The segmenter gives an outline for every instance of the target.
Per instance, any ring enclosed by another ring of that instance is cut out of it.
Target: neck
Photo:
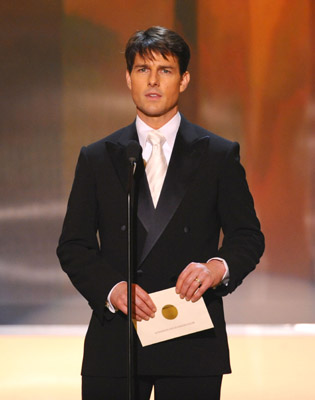
[[[137,114],[141,119],[144,122],[153,129],[156,130],[160,129],[163,126],[169,121],[173,118],[178,111],[178,107],[165,114],[158,116],[150,116],[145,114],[138,109],[137,110]]]

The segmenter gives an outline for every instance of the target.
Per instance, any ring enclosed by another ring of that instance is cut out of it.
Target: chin
[[[162,116],[167,113],[165,111],[153,110],[143,110],[139,109],[140,112],[144,115],[148,117],[160,117]]]

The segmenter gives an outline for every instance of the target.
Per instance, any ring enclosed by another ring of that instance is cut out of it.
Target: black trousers
[[[142,376],[136,378],[135,397],[136,400],[149,400],[153,384],[155,391],[155,400],[219,400],[222,380],[222,375],[218,376],[194,377],[168,377]],[[98,377],[82,376],[82,400],[128,400],[128,385],[127,378],[103,377]]]

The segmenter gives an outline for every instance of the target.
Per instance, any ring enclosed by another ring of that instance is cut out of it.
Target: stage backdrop
[[[27,1],[0,2],[1,36],[1,63],[0,224],[0,323],[31,323],[86,322],[87,308],[71,286],[59,267],[55,251],[78,154],[82,146],[99,139],[134,120],[135,110],[125,83],[124,45],[130,34],[139,29],[145,29],[151,25],[162,25],[176,30],[185,36],[192,49],[191,84],[181,101],[181,110],[187,118],[226,138],[240,142],[242,159],[266,238],[266,251],[256,275],[284,281],[288,279],[313,287],[314,277],[314,127],[314,88],[311,77],[314,72],[314,2],[309,0],[162,0],[158,3],[139,0],[117,0],[113,2],[101,0]],[[313,314],[306,319],[298,322],[315,322]],[[266,290],[262,295],[268,297],[271,291]],[[243,302],[251,302],[247,296]]]

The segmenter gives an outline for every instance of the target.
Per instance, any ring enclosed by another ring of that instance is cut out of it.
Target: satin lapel
[[[126,148],[130,140],[138,140],[135,124],[132,124],[121,131],[120,137],[116,140],[106,142],[106,147],[117,175],[125,192],[127,190],[128,176],[128,162],[126,152]],[[138,217],[145,228],[148,232],[152,219],[152,212],[154,209],[147,181],[143,162],[139,162],[135,172],[136,196],[135,195],[137,213]]]
[[[147,256],[163,232],[175,213],[184,197],[185,193],[189,186],[197,169],[200,164],[202,154],[207,147],[208,140],[208,136],[198,137],[194,130],[194,126],[182,118],[182,122],[178,132],[173,151],[158,204],[154,214],[153,220],[150,225],[150,229],[144,247],[140,262],[140,265]]]
[[[138,169],[136,178],[137,186],[137,214],[139,219],[142,223],[147,232],[153,224],[153,219],[155,211],[149,187],[146,176],[145,169],[143,163]]]
[[[131,124],[125,128],[120,131],[120,135],[116,139],[115,137],[111,140],[106,141],[106,147],[117,175],[119,179],[125,192],[127,190],[128,176],[128,162],[126,152],[126,147],[130,140],[134,140],[138,141],[138,138],[135,126],[135,124]]]

